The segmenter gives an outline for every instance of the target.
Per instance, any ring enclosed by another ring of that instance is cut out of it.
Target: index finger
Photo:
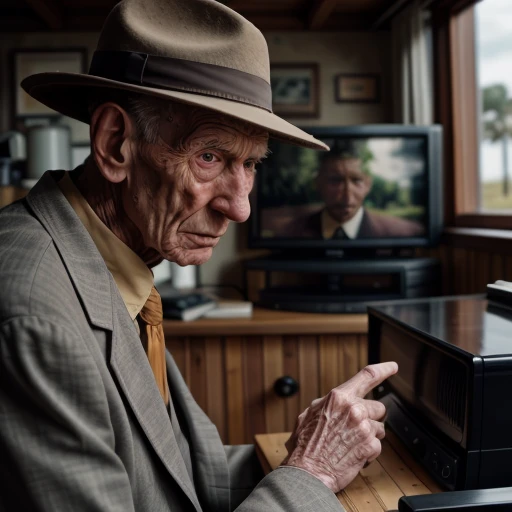
[[[367,366],[358,372],[357,374],[340,386],[346,391],[348,390],[353,392],[357,396],[362,398],[368,394],[371,390],[393,375],[398,372],[398,366],[396,362],[390,361]]]

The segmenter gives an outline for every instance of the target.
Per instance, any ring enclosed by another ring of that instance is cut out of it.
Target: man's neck
[[[81,171],[73,177],[75,185],[98,217],[117,237],[131,249],[151,268],[162,261],[162,257],[154,249],[146,247],[143,241],[143,236],[125,212],[122,200],[122,183],[112,183],[104,178],[91,158],[88,158]]]

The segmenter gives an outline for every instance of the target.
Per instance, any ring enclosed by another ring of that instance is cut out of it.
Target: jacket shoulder
[[[51,313],[54,296],[62,292],[59,288],[63,282],[69,281],[67,273],[50,236],[38,220],[31,212],[24,201],[20,201],[0,210],[0,321],[15,316],[34,314],[33,300],[34,294],[45,282],[47,293],[45,300],[47,313]]]

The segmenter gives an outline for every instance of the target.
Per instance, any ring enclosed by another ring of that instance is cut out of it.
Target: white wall
[[[271,61],[276,63],[289,62],[315,62],[319,64],[320,80],[320,115],[318,119],[292,119],[294,124],[305,126],[345,125],[350,124],[377,123],[390,121],[392,113],[390,89],[391,77],[391,61],[390,32],[270,32],[265,34],[268,44]],[[0,132],[10,128],[10,100],[11,78],[9,71],[8,51],[12,48],[28,48],[47,47],[52,48],[87,47],[90,61],[96,44],[97,33],[14,33],[0,35],[0,128]],[[251,257],[258,253],[246,249],[246,234],[247,226],[231,225],[215,250],[211,260],[200,268],[200,279],[203,284],[243,285],[240,258]],[[340,73],[377,73],[381,75],[382,99],[380,104],[335,103],[334,95],[334,76]]]

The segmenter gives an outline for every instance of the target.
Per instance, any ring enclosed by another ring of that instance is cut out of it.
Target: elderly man
[[[173,360],[164,348],[160,299],[154,287],[150,268],[165,258],[183,265],[204,263],[231,221],[244,222],[249,214],[248,195],[253,185],[256,163],[266,155],[268,135],[321,150],[324,145],[271,113],[267,47],[259,31],[236,13],[212,0],[125,0],[116,6],[105,23],[88,76],[57,73],[33,75],[22,86],[33,96],[58,111],[90,123],[91,157],[73,172],[55,171],[46,173],[25,199],[0,212],[0,445],[2,449],[0,510],[174,511],[335,510],[341,509],[334,493],[349,483],[364,464],[379,456],[384,406],[363,396],[397,370],[395,362],[371,366],[312,405],[299,417],[283,466],[261,480],[252,446],[224,447],[214,426],[194,402]]]

